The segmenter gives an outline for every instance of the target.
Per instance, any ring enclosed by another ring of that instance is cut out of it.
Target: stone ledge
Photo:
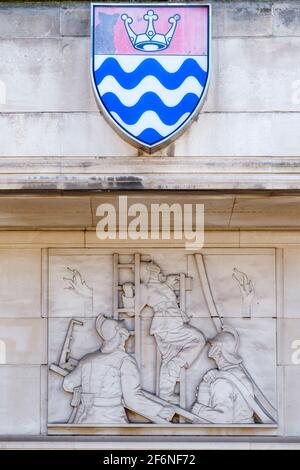
[[[87,425],[53,424],[48,425],[48,435],[84,435],[88,434],[109,436],[110,435],[128,436],[132,435],[137,436],[146,436],[150,434],[153,436],[161,435],[165,435],[165,433],[170,432],[174,435],[187,436],[199,435],[212,436],[224,435],[224,431],[233,435],[240,435],[244,433],[248,435],[256,435],[261,434],[270,436],[277,434],[277,424],[271,425],[260,424],[240,425],[206,425],[184,424],[168,425],[146,424],[116,425],[105,425],[101,426]]]
[[[218,190],[222,189],[235,190],[270,190],[274,189],[287,190],[298,190],[300,183],[300,157],[226,157],[156,157],[139,157],[80,157],[35,157],[30,159],[23,157],[0,157],[0,190],[7,190],[133,190],[142,189],[153,190],[172,190],[176,189],[187,190]]]
[[[18,439],[15,436],[8,439],[3,438],[0,442],[0,449],[26,449],[30,450],[45,449],[55,449],[59,450],[68,449],[82,449],[86,450],[90,449],[99,450],[143,450],[147,449],[160,450],[192,450],[213,450],[238,449],[242,450],[267,449],[285,450],[300,449],[300,440],[292,437],[283,439],[271,438],[264,438],[252,440],[251,438],[241,438],[235,437],[234,439],[223,436],[220,438],[205,438],[191,439],[181,436],[179,440],[173,439],[169,437],[165,440],[163,436],[156,440],[151,437],[145,437],[141,440],[135,436],[133,441],[128,437],[123,437],[121,441],[113,438],[113,435],[107,439],[98,436],[94,439],[90,437],[86,439],[83,437],[74,441],[74,436],[70,436],[70,441],[65,435],[63,439],[60,437],[48,436],[44,438]]]

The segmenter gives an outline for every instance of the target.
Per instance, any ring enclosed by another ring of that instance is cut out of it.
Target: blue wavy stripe
[[[171,73],[167,72],[158,61],[152,58],[145,59],[134,71],[128,73],[123,70],[115,58],[107,58],[95,72],[95,79],[97,87],[105,77],[109,75],[112,75],[124,89],[132,89],[140,83],[142,79],[149,75],[156,77],[165,88],[172,90],[179,87],[187,77],[192,76],[199,81],[202,87],[204,87],[207,79],[207,74],[193,58],[187,58],[180,67],[177,72]]]
[[[136,123],[144,112],[148,111],[152,111],[156,112],[163,123],[167,125],[172,125],[176,123],[184,113],[191,113],[195,108],[200,98],[196,94],[190,93],[186,94],[178,105],[171,107],[166,106],[159,97],[159,96],[152,92],[145,93],[136,104],[130,107],[124,105],[115,94],[110,92],[103,95],[102,100],[109,112],[116,112],[121,119],[127,124],[131,125]]]
[[[155,129],[151,128],[147,128],[140,134],[137,137],[140,141],[145,143],[149,145],[152,145],[164,139],[164,137],[158,133]]]

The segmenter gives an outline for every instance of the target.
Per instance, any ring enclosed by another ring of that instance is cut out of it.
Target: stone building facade
[[[151,155],[128,144],[111,129],[97,107],[89,76],[90,2],[0,2],[0,271],[0,448],[158,448],[297,447],[300,441],[300,312],[300,202],[298,193],[300,185],[300,85],[299,62],[300,34],[300,1],[220,1],[212,4],[212,73],[207,99],[197,120],[178,140]],[[187,251],[185,244],[172,235],[170,239],[101,240],[96,236],[97,208],[102,203],[117,205],[119,196],[127,196],[131,204],[204,204],[205,224],[204,248]],[[101,361],[112,354],[110,330],[116,328],[100,315],[123,321],[130,334],[123,356],[106,365]],[[126,415],[124,420],[112,413],[106,421],[96,415],[105,402],[107,407],[120,407]],[[102,384],[103,393],[85,389],[85,377]],[[174,388],[168,398],[162,384],[173,376]],[[133,380],[141,383],[138,395],[131,385]],[[102,348],[102,356],[85,356]]]

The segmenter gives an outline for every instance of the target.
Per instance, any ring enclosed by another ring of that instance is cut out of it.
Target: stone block
[[[16,5],[12,6],[0,4],[0,38],[12,37],[17,38],[19,37],[24,38],[43,38],[59,36],[60,32],[60,14],[58,6],[24,6]]]
[[[226,2],[214,2],[212,5],[212,17],[213,35],[218,37],[235,36],[266,36],[272,34],[272,13],[271,2],[251,2],[234,2],[230,3]]]
[[[90,36],[90,9],[88,4],[86,7],[71,7],[71,8],[67,6],[61,9],[60,13],[61,27],[61,32],[62,36]]]
[[[99,113],[66,113],[62,114],[54,113],[46,114],[3,114],[0,119],[0,131],[4,137],[1,147],[1,156],[24,156],[29,157],[42,155],[47,156],[55,155],[72,156],[132,156],[138,154],[138,150],[120,138]],[[299,113],[274,114],[262,113],[223,113],[217,114],[207,113],[199,116],[198,120],[175,142],[175,156],[238,156],[242,157],[251,156],[297,156],[299,152],[300,140],[298,129]],[[157,154],[165,155],[168,151],[168,147]]]
[[[251,230],[240,230],[240,245],[245,247],[246,246],[272,246],[283,247],[286,245],[300,245],[300,233],[297,231],[291,231],[285,230],[279,231],[263,230],[259,231]]]
[[[284,317],[289,318],[300,318],[300,292],[298,288],[298,281],[300,273],[300,248],[286,248],[284,251]]]
[[[202,111],[209,112],[246,112],[265,111],[269,112],[288,111],[300,111],[298,60],[298,53],[300,45],[300,38],[294,37],[278,38],[270,37],[256,38],[250,37],[248,38],[238,38],[214,39],[212,55],[212,72],[206,101]]]
[[[274,2],[272,11],[273,17],[273,34],[280,36],[300,36],[300,3],[297,1],[289,2]]]
[[[0,364],[47,364],[47,321],[43,319],[22,319],[0,319]]]
[[[0,286],[0,318],[41,317],[41,255],[40,250],[36,249],[23,250],[19,249],[0,249],[0,262],[2,274]]]
[[[272,114],[266,113],[222,113],[218,114],[210,113],[204,113],[199,115],[197,122],[191,125],[184,135],[177,140],[175,144],[175,156],[226,156],[280,156],[284,157],[289,156],[297,156],[299,153],[300,141],[300,135],[298,131],[299,117],[298,113],[276,113]],[[261,186],[257,183],[257,190]]]
[[[113,130],[99,113],[72,113],[62,115],[62,121],[61,142],[63,155],[82,156],[125,156],[136,155],[138,151],[134,147],[127,143]]]
[[[29,227],[51,227],[62,228],[60,227],[84,228],[92,225],[92,217],[89,198],[67,197],[68,198],[60,197],[28,197],[0,198],[0,226]]]
[[[61,119],[60,115],[56,114],[38,113],[28,113],[24,114],[0,114],[0,127],[1,141],[0,156],[25,156],[29,157],[43,155],[43,156],[60,155],[61,151],[60,133]]]
[[[25,248],[40,247],[58,247],[62,246],[83,247],[84,245],[84,231],[71,231],[65,230],[61,231],[51,230],[33,231],[27,230],[25,231],[0,231],[0,246],[3,247]]]
[[[36,435],[40,433],[40,366],[24,366],[0,365],[0,434],[5,435]]]
[[[13,39],[0,40],[0,54],[3,60],[0,78],[5,87],[5,98],[0,104],[0,111],[5,112],[52,112],[59,111],[63,112],[78,111],[94,111],[98,110],[93,94],[90,77],[89,56],[89,38],[56,38],[39,40],[30,38],[30,39]],[[12,75],[16,78],[11,80]]]
[[[285,366],[284,397],[284,417],[285,423],[284,427],[285,431],[285,435],[290,436],[300,436],[300,414],[299,399],[300,377],[300,365],[292,365],[290,366]]]
[[[242,197],[237,197],[235,200],[234,209],[231,217],[230,224],[231,228],[238,227],[287,227],[292,225],[294,227],[300,226],[300,209],[299,202],[293,198],[288,196],[274,197],[270,198],[262,196],[254,196],[256,197],[246,199]]]

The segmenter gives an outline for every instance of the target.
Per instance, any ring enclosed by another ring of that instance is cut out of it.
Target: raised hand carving
[[[235,268],[234,267],[232,276],[234,280],[238,283],[242,298],[242,317],[251,317],[251,309],[255,293],[254,287],[252,282],[245,273],[242,272]]]
[[[68,272],[71,276],[70,278],[66,277],[62,278],[66,283],[66,287],[64,288],[72,291],[78,295],[86,299],[92,299],[93,295],[93,289],[87,285],[86,281],[83,278],[81,274],[78,270],[67,267]]]

